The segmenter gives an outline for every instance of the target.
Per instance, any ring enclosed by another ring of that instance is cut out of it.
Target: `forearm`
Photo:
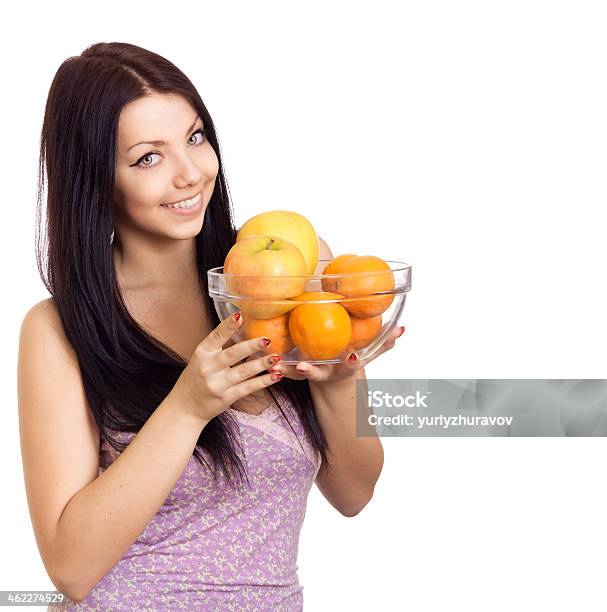
[[[348,379],[332,382],[320,382],[308,381],[317,416],[328,444],[328,454],[329,466],[321,466],[317,480],[317,484],[327,499],[340,511],[355,512],[364,506],[372,496],[374,488],[383,467],[383,449],[379,439],[376,435],[356,437],[356,374]],[[361,403],[360,410],[365,411],[365,397],[358,398]]]
[[[73,497],[66,506],[58,522],[55,535],[55,577],[68,595],[79,599],[85,597],[106,573],[122,558],[160,508],[187,465],[200,434],[207,422],[185,413],[179,409],[178,399],[170,393],[153,413],[118,458],[97,478]]]

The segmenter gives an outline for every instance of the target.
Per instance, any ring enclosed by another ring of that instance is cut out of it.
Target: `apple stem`
[[[275,240],[272,238],[271,237],[266,248],[271,250],[274,244],[275,244]]]

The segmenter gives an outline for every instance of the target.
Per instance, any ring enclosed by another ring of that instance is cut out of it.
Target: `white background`
[[[414,265],[413,286],[401,321],[408,329],[395,348],[366,367],[368,378],[607,378],[606,345],[605,235],[607,107],[605,13],[601,2],[555,1],[370,3],[260,2],[247,3],[96,3],[10,4],[0,35],[3,80],[1,158],[3,215],[2,386],[4,392],[1,449],[3,499],[1,521],[0,589],[51,589],[33,537],[23,486],[17,420],[16,371],[19,327],[25,311],[47,295],[37,273],[34,256],[34,206],[39,137],[48,87],[61,62],[96,41],[123,41],[149,48],[176,63],[196,85],[216,124],[238,226],[262,210],[284,208],[305,213],[336,255],[350,251],[403,260]],[[313,487],[301,538],[299,570],[307,610],[605,611],[606,446],[602,439],[384,438],[385,465],[372,502],[355,518],[341,517]]]

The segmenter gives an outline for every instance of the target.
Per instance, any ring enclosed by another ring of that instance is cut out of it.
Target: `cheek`
[[[218,173],[219,169],[219,161],[217,156],[214,151],[212,157],[213,176],[216,177]]]
[[[218,158],[213,148],[209,144],[201,150],[199,158],[200,167],[202,171],[207,179],[215,178],[217,176],[219,169],[219,163]]]
[[[160,168],[156,169],[144,170],[130,167],[128,172],[123,172],[117,179],[117,187],[119,183],[119,191],[122,195],[124,204],[126,209],[131,211],[140,210],[144,207],[154,207],[161,203],[166,192],[167,178]]]

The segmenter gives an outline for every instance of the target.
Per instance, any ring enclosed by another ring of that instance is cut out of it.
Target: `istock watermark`
[[[423,395],[418,391],[413,395],[404,396],[400,395],[395,395],[378,390],[376,391],[368,391],[368,405],[371,407],[378,407],[385,406],[389,408],[394,407],[398,408],[403,407],[411,408],[414,407],[422,407],[427,408],[427,400],[428,394]]]
[[[368,379],[357,380],[357,436],[607,436],[607,380],[598,379]]]

